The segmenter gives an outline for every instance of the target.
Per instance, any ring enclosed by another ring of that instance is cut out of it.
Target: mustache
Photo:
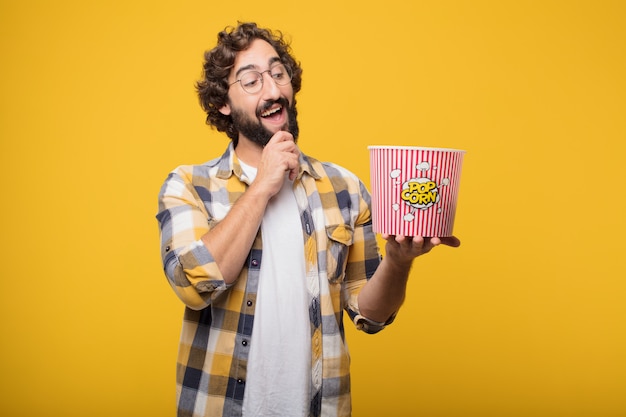
[[[276,100],[272,100],[266,101],[257,109],[257,117],[260,117],[261,114],[272,107],[274,104],[278,104],[285,109],[289,108],[289,103],[287,99],[283,97],[281,97]]]

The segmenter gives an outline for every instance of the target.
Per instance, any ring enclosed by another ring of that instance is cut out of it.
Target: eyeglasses
[[[247,71],[237,80],[229,85],[229,87],[239,82],[244,91],[250,94],[255,94],[262,90],[264,79],[263,74],[268,73],[274,82],[280,86],[289,84],[291,81],[291,72],[284,64],[279,63],[262,72],[254,71]]]

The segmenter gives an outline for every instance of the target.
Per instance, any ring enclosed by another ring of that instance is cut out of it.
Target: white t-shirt
[[[287,177],[281,190],[269,203],[261,225],[263,251],[253,329],[251,338],[242,416],[248,417],[307,416],[309,411],[310,397],[311,336],[305,273],[304,246],[299,212],[293,191],[293,184]],[[256,177],[256,169],[241,163],[245,175],[252,179]]]

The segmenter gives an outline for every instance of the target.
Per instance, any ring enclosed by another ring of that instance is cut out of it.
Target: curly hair
[[[236,147],[238,139],[238,133],[234,128],[231,116],[222,114],[219,110],[228,103],[228,77],[233,66],[238,52],[246,50],[255,39],[262,39],[269,43],[276,51],[282,63],[290,69],[292,74],[291,82],[294,94],[294,107],[295,105],[295,94],[301,89],[301,82],[302,68],[293,56],[289,43],[280,31],[273,31],[258,27],[256,23],[240,23],[235,27],[229,26],[219,33],[217,46],[210,50],[205,52],[203,67],[203,79],[196,83],[196,88],[202,109],[207,113],[206,123],[221,132],[225,132]]]

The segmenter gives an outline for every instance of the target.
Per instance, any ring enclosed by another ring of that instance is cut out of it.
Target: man
[[[207,123],[228,135],[232,140],[223,156],[198,166],[181,166],[171,173],[160,191],[158,212],[164,269],[172,288],[186,305],[177,366],[177,396],[179,416],[347,416],[351,414],[349,360],[342,319],[344,310],[357,328],[373,334],[392,322],[404,298],[409,271],[414,258],[442,243],[453,247],[461,244],[455,237],[426,239],[384,235],[387,256],[381,258],[371,226],[370,197],[363,183],[346,169],[330,163],[322,163],[301,153],[296,144],[298,132],[295,94],[300,90],[302,69],[280,34],[259,28],[255,23],[244,23],[219,33],[217,46],[205,54],[204,77],[197,85],[200,101],[207,114]]]

